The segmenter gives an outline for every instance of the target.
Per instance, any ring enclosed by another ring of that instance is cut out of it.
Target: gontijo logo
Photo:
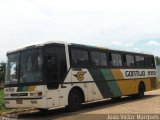
[[[82,71],[78,71],[80,72],[76,72],[78,73],[73,75],[77,78],[77,80],[81,81],[84,80],[84,76],[86,72]]]

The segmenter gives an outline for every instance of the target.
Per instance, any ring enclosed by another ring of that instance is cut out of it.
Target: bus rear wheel
[[[75,111],[79,111],[77,110],[81,109],[82,103],[82,96],[81,92],[75,89],[73,91],[72,89],[69,95],[68,102],[68,106],[67,107],[68,111],[72,112]]]
[[[135,95],[136,98],[143,98],[144,96],[145,89],[145,85],[142,83],[140,83],[138,89],[138,94]]]

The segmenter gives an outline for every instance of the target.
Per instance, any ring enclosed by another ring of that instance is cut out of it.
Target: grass
[[[0,113],[11,111],[11,109],[7,109],[5,106],[4,100],[4,96],[3,89],[0,89]]]
[[[5,103],[4,103],[4,93],[3,93],[3,89],[0,89],[0,115],[7,114],[7,113],[12,113],[12,112],[15,112],[16,113],[16,112],[27,111],[27,110],[30,110],[30,109],[24,109],[24,108],[11,109],[11,108],[10,109],[5,107]],[[32,110],[32,109],[31,109]]]
[[[5,107],[3,96],[4,98],[3,90],[1,88],[0,93],[0,111],[1,111],[6,108]]]

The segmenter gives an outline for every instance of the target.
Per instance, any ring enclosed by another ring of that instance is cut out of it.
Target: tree
[[[155,58],[157,66],[158,65],[160,65],[160,57],[156,56]]]
[[[0,82],[5,80],[5,75],[6,67],[6,63],[2,61],[0,64]]]

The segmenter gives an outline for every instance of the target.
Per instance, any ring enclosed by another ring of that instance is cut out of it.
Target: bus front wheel
[[[82,103],[82,96],[81,92],[75,89],[73,91],[72,89],[69,95],[68,101],[68,105],[67,108],[70,112],[77,111],[80,109],[81,109]]]

